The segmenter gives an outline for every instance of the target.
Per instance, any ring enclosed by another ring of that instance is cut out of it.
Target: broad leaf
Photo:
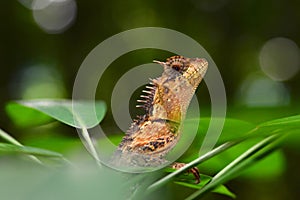
[[[101,122],[104,117],[106,111],[106,107],[104,101],[94,101],[96,102],[88,101],[79,101],[65,100],[43,99],[39,99],[35,100],[26,100],[16,101],[16,103],[12,103],[8,104],[7,109],[8,114],[16,121],[21,121],[23,125],[25,122],[32,121],[44,122],[50,119],[38,113],[35,111],[39,111],[59,121],[74,127],[79,128],[83,127],[88,128],[94,127],[96,125]]]
[[[50,122],[53,121],[53,118],[35,109],[30,108],[21,104],[15,102],[11,102],[6,105],[6,111],[11,120],[13,121],[16,126],[21,127],[30,127],[42,125]]]

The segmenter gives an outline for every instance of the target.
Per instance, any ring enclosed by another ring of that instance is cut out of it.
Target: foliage
[[[227,188],[223,184],[235,178],[241,174],[245,174],[249,177],[254,177],[264,176],[263,171],[267,171],[273,176],[282,172],[284,167],[284,157],[278,149],[282,146],[297,141],[299,142],[300,115],[297,115],[264,122],[257,125],[241,120],[226,118],[224,128],[222,134],[217,143],[217,147],[209,151],[202,155],[198,155],[198,152],[204,139],[205,134],[211,118],[201,118],[198,131],[193,143],[186,153],[179,159],[183,161],[189,162],[186,166],[176,171],[168,169],[165,170],[166,175],[154,180],[145,186],[146,194],[149,195],[166,184],[177,184],[183,187],[193,188],[195,192],[185,199],[192,199],[202,196],[211,191],[225,195],[233,198],[236,196]],[[11,102],[7,106],[7,112],[16,124],[24,125],[25,120],[42,124],[49,121],[46,116],[51,117],[61,122],[81,130],[79,133],[87,149],[101,169],[104,169],[99,160],[95,146],[89,134],[88,129],[100,123],[103,118],[106,111],[106,106],[102,101],[92,102],[61,100],[49,100],[42,100]],[[45,162],[39,159],[43,156],[43,160],[55,158],[61,160],[61,163],[71,163],[60,153],[41,148],[24,146],[8,134],[1,130],[0,136],[7,143],[0,143],[0,153],[24,154],[29,155],[29,158],[40,164],[45,165]],[[201,173],[202,182],[198,185],[193,183],[193,177],[191,174],[187,175],[184,172],[192,166],[197,166],[204,171],[209,171],[215,175],[211,177]],[[86,111],[93,107],[94,105],[97,109],[96,117]],[[186,128],[198,121],[195,119],[188,119],[185,124]],[[114,135],[110,138],[117,143],[123,135]],[[260,166],[259,170],[252,170],[256,165]],[[272,160],[272,166],[268,165],[270,157]],[[79,109],[74,110],[74,105],[79,105]],[[35,115],[30,115],[34,112],[38,113]],[[275,159],[271,158],[275,155]]]

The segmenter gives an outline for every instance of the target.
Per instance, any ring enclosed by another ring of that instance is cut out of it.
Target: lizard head
[[[164,74],[165,72],[167,76],[174,78],[180,76],[181,76],[189,81],[195,90],[203,78],[207,70],[208,66],[208,62],[203,58],[188,58],[181,56],[172,56],[165,61],[167,62],[153,61],[156,63],[163,65],[164,69]]]

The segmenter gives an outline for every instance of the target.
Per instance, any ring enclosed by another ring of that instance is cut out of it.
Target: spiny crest
[[[146,115],[138,115],[135,117],[137,118],[132,121],[137,125],[138,125],[142,122],[146,120]]]
[[[154,97],[156,93],[158,88],[166,88],[163,93],[167,95],[169,88],[163,87],[163,82],[168,80],[172,80],[178,77],[182,77],[184,80],[188,80],[189,83],[195,90],[204,75],[207,68],[207,62],[205,59],[191,58],[186,58],[182,56],[172,56],[165,61],[167,62],[158,61],[154,60],[154,62],[159,64],[164,67],[164,71],[161,77],[153,80],[150,79],[150,83],[146,87],[143,91],[142,89],[143,94],[139,96],[142,98],[136,101],[141,104],[136,105],[136,107],[143,108],[146,112],[145,117],[142,119],[138,117],[136,119],[134,122],[134,125],[137,125],[145,121],[151,114],[153,109],[154,103]],[[170,110],[170,114],[174,111],[176,114],[176,110]]]
[[[153,100],[156,89],[156,87],[152,80],[151,81],[146,87],[146,89],[142,90],[143,94],[139,96],[143,99],[140,99],[136,101],[139,103],[143,103],[135,106],[138,107],[145,109],[146,113],[148,114],[150,110],[153,105]]]
[[[139,128],[139,125],[146,121],[147,121],[147,115],[137,115],[136,117],[131,124],[131,125],[127,131],[126,133],[127,139],[130,138],[130,135],[137,132]]]

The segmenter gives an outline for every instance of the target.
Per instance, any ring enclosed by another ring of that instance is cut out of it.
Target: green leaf
[[[45,114],[37,110],[29,108],[28,107],[18,103],[14,102],[11,102],[6,105],[6,112],[15,125],[21,127],[31,127],[40,125],[48,123],[54,120],[52,118]]]
[[[216,139],[218,140],[216,145],[219,145],[228,141],[236,140],[242,138],[246,136],[248,132],[256,127],[254,124],[244,121],[236,119],[227,118],[225,121],[223,129],[220,136]],[[205,137],[215,137],[213,136],[206,136],[206,133],[208,129],[211,119],[212,118],[201,118],[199,124],[199,126],[197,134],[190,147],[187,151],[181,158],[180,160],[184,162],[188,162],[192,160],[197,158],[199,155],[199,151],[203,143]],[[184,124],[184,131],[189,130],[189,126],[194,126],[193,124],[198,122],[200,120],[194,119],[188,119]],[[184,135],[187,132],[183,132]]]
[[[59,121],[74,127],[79,128],[85,127],[86,128],[91,128],[100,123],[104,116],[106,111],[106,107],[104,101],[76,101],[68,100],[40,99],[35,100],[26,100],[16,101],[17,104],[11,103],[7,105],[7,111],[10,116],[15,120],[13,121],[19,121],[21,125],[29,121],[35,121],[35,120],[39,123],[44,122],[48,120],[44,115],[39,114],[35,111],[39,111]]]
[[[98,139],[97,144],[101,147],[103,155],[105,153],[108,153],[108,155],[114,152],[116,152],[115,151],[117,147],[120,143],[125,134],[112,134],[114,135],[110,135],[106,138],[107,137],[102,137]]]
[[[82,147],[82,145],[81,141],[74,137],[68,137],[61,135],[63,134],[55,133],[51,133],[53,132],[46,134],[32,134],[35,136],[31,137],[27,137],[23,139],[23,141],[24,145],[28,146],[32,146],[49,150],[62,153],[65,154],[74,151],[75,149],[77,150]]]
[[[6,141],[16,146],[23,147],[23,145],[7,133],[1,129],[0,130],[0,137]],[[35,162],[40,163],[38,164],[42,164],[42,163],[39,159],[32,155],[29,155],[28,157]]]
[[[211,166],[220,166],[220,164],[224,166],[224,168],[217,176],[213,178],[213,184],[209,183],[209,187],[205,186],[201,191],[195,193],[186,199],[193,199],[199,195],[203,195],[205,192],[210,191],[229,180],[236,177],[238,171],[240,173],[251,166],[264,158],[269,157],[272,153],[278,157],[266,163],[269,164],[274,161],[278,162],[272,173],[280,173],[285,166],[282,154],[274,154],[274,150],[278,148],[283,142],[283,138],[287,138],[290,132],[295,133],[295,131],[299,129],[298,116],[285,118],[266,122],[258,126],[251,124],[237,121],[237,125],[235,130],[234,125],[236,123],[225,123],[223,132],[219,141],[228,141],[199,157],[197,149],[201,147],[204,136],[200,133],[205,133],[209,123],[209,119],[201,119],[200,126],[203,130],[198,131],[196,139],[196,150],[192,149],[189,154],[185,155],[189,159],[195,156],[195,159],[182,168],[157,181],[148,187],[147,191],[152,192],[159,188],[159,187],[172,179],[176,175],[191,167],[201,163],[200,168],[202,169],[202,164],[206,164],[208,159],[211,159],[207,162],[210,162],[212,157],[219,156],[230,151],[237,153],[233,148],[244,148],[246,143],[248,147],[237,154],[238,158],[231,162],[233,158],[231,155],[230,157],[222,155],[222,159],[221,163],[215,163]],[[273,143],[272,141],[281,132],[286,133],[280,140],[280,144],[276,139]],[[252,157],[251,156],[264,147],[267,147]],[[235,170],[230,170],[232,165],[236,165]],[[237,135],[229,135],[236,131],[237,131]],[[230,173],[225,174],[225,169]],[[195,123],[192,119],[189,123]],[[263,138],[269,135],[269,137],[263,140]],[[255,142],[253,147],[253,141]],[[207,168],[211,170],[211,167]]]
[[[245,178],[255,180],[261,179],[262,180],[271,180],[279,178],[282,176],[286,169],[286,160],[284,155],[282,151],[278,150],[264,158],[258,161],[254,164],[246,169],[245,170],[241,175],[242,178]]]
[[[248,132],[256,127],[254,124],[241,120],[229,118],[226,118],[225,121],[222,131],[219,138],[218,139],[218,144],[220,144],[224,143],[228,141],[235,140],[244,137],[246,134]],[[199,126],[197,136],[198,140],[197,143],[201,142],[200,145],[202,142],[209,127],[209,125],[212,119],[210,118],[201,118],[199,124]],[[188,119],[184,125],[185,126],[193,125],[195,123],[199,121],[198,119]],[[218,118],[215,119],[218,120]]]
[[[293,142],[294,146],[300,145],[300,115],[294,116],[268,121],[257,126],[243,121],[232,119],[226,119],[223,130],[218,142],[234,141],[234,140],[242,138],[246,139],[246,140],[223,152],[215,156],[209,160],[201,164],[201,168],[211,173],[215,173],[239,155],[245,151],[255,143],[259,141],[263,138],[277,133],[280,133],[291,136],[286,138],[286,144],[290,144]],[[279,151],[272,154],[267,158],[259,162],[257,166],[250,167],[243,175],[249,178],[266,178],[280,175],[285,168],[285,162],[284,155]],[[209,118],[203,118],[200,122],[199,130],[195,140],[190,148],[180,160],[180,161],[187,162],[197,158],[199,149],[201,147],[204,136],[203,136],[207,129],[209,122]],[[264,171],[267,173],[260,173]]]
[[[20,143],[15,139],[7,133],[1,129],[0,130],[0,137],[6,141],[12,144],[22,146],[22,144]]]
[[[288,135],[284,141],[284,145],[288,147],[290,149],[294,149],[292,150],[300,152],[300,129],[296,129],[292,131],[291,132],[290,130]]]
[[[25,146],[20,146],[4,143],[0,143],[0,152],[9,153],[20,153],[34,155],[40,156],[53,157],[62,157],[62,155],[56,152],[51,151],[43,149],[33,147]]]
[[[174,183],[182,186],[187,187],[198,190],[205,186],[207,184],[208,184],[212,177],[204,174],[201,174],[201,180],[199,184],[195,184],[195,178],[193,174],[191,173],[182,173],[184,174],[179,174],[179,175],[175,177],[175,179]],[[225,186],[223,185],[218,186],[213,192],[221,194],[234,198],[236,197],[234,193],[233,193]],[[171,173],[177,170],[169,167],[168,167],[164,169],[165,172],[170,173]]]
[[[199,184],[195,184],[194,176],[191,174],[187,175],[189,176],[184,175],[180,175],[177,179],[180,179],[182,176],[184,179],[184,176],[188,177],[188,179],[184,181],[174,181],[174,183],[182,186],[191,188],[199,190],[200,189],[208,183],[212,178],[212,177],[205,175],[201,174],[201,181]],[[237,196],[229,190],[226,186],[222,185],[220,185],[212,191],[212,192],[228,196],[232,198],[234,198]]]
[[[115,145],[117,145],[115,146],[119,145],[122,139],[125,135],[124,132],[123,134],[119,134],[111,135],[108,137],[111,142]]]
[[[131,199],[166,199],[168,196],[160,193],[155,193],[150,196],[145,196],[144,187],[152,180],[158,177],[158,173],[130,174],[125,174],[113,169],[106,167],[100,168],[88,160],[82,159],[81,155],[75,155],[74,160],[76,165],[60,165],[59,170],[47,167],[41,167],[26,161],[18,159],[8,159],[0,163],[0,188],[1,200],[66,200],[81,200],[85,199],[94,200],[104,199],[121,200],[126,198]],[[139,188],[141,195],[132,192],[131,188]]]
[[[285,168],[285,157],[281,151],[276,151],[264,159],[260,160],[257,164],[249,167],[241,176],[248,179],[255,179],[260,178],[265,179],[277,177],[281,175]],[[251,140],[246,140],[215,156],[205,162],[201,163],[199,167],[202,171],[210,174],[214,174],[223,168],[233,160],[247,150],[256,143],[262,140],[262,138],[251,138]]]
[[[250,166],[257,163],[260,160],[264,158],[274,152],[279,146],[282,141],[282,136],[281,138],[277,135],[273,135],[269,137],[252,146],[252,147],[242,154],[240,156],[230,163],[213,177],[211,181],[201,189],[195,192],[185,199],[187,200],[194,199],[197,197],[199,198],[208,192],[211,191],[220,185],[234,178]]]
[[[297,116],[292,116],[278,119],[265,122],[258,125],[256,129],[253,129],[250,133],[250,134],[260,136],[267,136],[272,135],[276,133],[280,133],[287,134],[296,130],[299,130],[300,126],[300,115],[295,115]]]
[[[255,124],[250,123],[245,121],[236,119],[226,118],[224,126],[222,132],[218,141],[218,144],[222,144],[226,142],[239,139],[244,138],[249,131],[255,128]]]
[[[259,125],[260,127],[275,126],[283,127],[290,126],[295,127],[293,128],[300,127],[300,115],[294,115],[296,116],[292,116],[278,119],[265,122]]]
[[[236,198],[236,195],[232,192],[225,186],[223,185],[221,185],[217,187],[213,190],[212,191],[212,192],[222,194],[228,196],[232,198]]]

